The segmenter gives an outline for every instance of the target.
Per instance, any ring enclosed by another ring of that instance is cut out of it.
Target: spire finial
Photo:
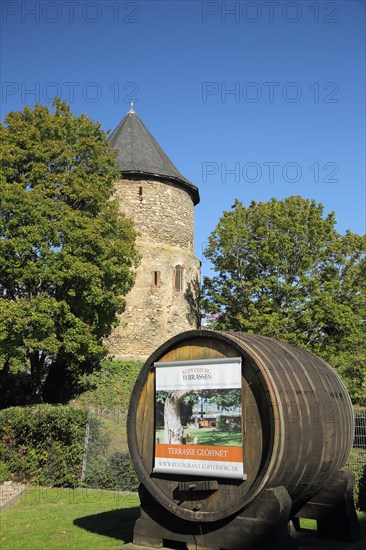
[[[134,102],[132,101],[131,100],[129,113],[135,113],[134,108],[133,109]]]

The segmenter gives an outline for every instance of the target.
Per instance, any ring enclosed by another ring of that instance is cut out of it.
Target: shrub
[[[116,452],[109,457],[101,456],[89,463],[85,479],[85,484],[90,487],[123,491],[136,491],[138,487],[139,482],[134,469],[132,462],[128,453]]]
[[[2,462],[0,462],[0,484],[4,483],[5,481],[10,480],[11,476],[10,472],[6,464]]]
[[[132,389],[134,384],[141,369],[142,361],[129,361],[103,360],[101,364],[100,368],[85,376],[81,379],[80,383],[84,391],[77,399],[77,403],[86,408],[98,409],[97,408],[118,410],[127,410]]]
[[[225,419],[220,415],[221,416],[217,416],[216,421],[216,426],[218,430],[223,431],[226,429]]]
[[[37,406],[15,407],[0,411],[0,461],[5,462],[14,480],[31,482],[49,486],[64,486],[73,487],[77,485],[80,479],[84,440],[84,436],[87,416],[85,411],[62,406],[38,405]]]
[[[216,418],[216,427],[221,431],[236,433],[240,432],[241,430],[241,418],[233,417],[221,416],[221,415]]]
[[[111,452],[110,444],[111,442],[111,432],[102,420],[90,414],[89,421],[89,442],[86,455],[86,469],[83,484],[89,487],[115,490],[136,491],[138,486],[138,481],[128,452]]]
[[[362,475],[359,481],[359,488],[358,503],[358,507],[361,511],[366,512],[366,464],[363,465],[363,470]]]

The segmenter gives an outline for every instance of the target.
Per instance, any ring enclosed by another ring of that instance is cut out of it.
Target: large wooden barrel
[[[140,480],[150,494],[164,507],[178,517],[189,521],[206,522],[221,520],[245,508],[266,488],[284,486],[293,501],[293,515],[333,477],[337,470],[344,466],[352,446],[354,427],[352,406],[348,393],[336,372],[325,362],[311,353],[276,340],[252,334],[195,330],[180,334],[163,344],[145,363],[135,385],[131,398],[128,419],[128,438],[131,457]],[[246,479],[217,479],[213,488],[191,493],[182,489],[188,482],[197,483],[197,476],[153,473],[154,453],[155,362],[168,362],[215,359],[239,356],[242,360],[243,457]]]

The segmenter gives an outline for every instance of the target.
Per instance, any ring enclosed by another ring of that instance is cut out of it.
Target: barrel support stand
[[[353,496],[354,480],[354,474],[348,470],[338,470],[335,475],[322,490],[309,500],[294,517],[292,521],[296,530],[300,531],[300,518],[316,519],[317,523],[318,535],[325,538],[349,542],[356,542],[361,540],[360,528],[355,509]]]
[[[285,488],[279,487],[264,490],[245,510],[224,520],[212,522],[186,521],[169,512],[164,508],[148,493],[144,487],[140,485],[141,514],[134,527],[134,537],[133,544],[124,545],[124,550],[133,550],[158,548],[162,549],[166,548],[204,550],[294,550],[296,546],[287,529],[292,502]]]

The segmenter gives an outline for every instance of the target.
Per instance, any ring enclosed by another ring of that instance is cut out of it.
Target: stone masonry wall
[[[190,193],[175,183],[154,180],[128,179],[120,179],[116,187],[115,196],[123,201],[121,207],[128,218],[132,219],[140,234],[141,240],[146,242],[161,243],[193,251],[194,235],[194,207]]]
[[[137,242],[141,256],[141,263],[137,270],[135,286],[126,297],[126,309],[120,317],[120,324],[112,333],[108,340],[109,351],[114,357],[122,359],[131,358],[145,359],[169,338],[183,331],[198,327],[197,292],[199,285],[200,262],[193,254],[194,218],[194,206],[189,192],[174,184],[151,180],[122,179],[117,185],[115,195],[123,200],[121,207],[128,217],[134,221],[139,235]],[[177,265],[183,266],[183,288],[181,292],[174,290],[174,271]],[[158,287],[155,284],[154,271],[159,273]]]

